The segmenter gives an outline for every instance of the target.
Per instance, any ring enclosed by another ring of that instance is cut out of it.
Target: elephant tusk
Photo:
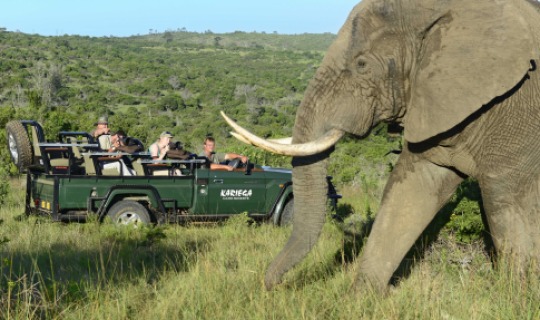
[[[287,145],[291,145],[292,143],[292,137],[286,137],[288,138],[272,139],[268,139],[268,141],[275,143]]]
[[[267,139],[267,141],[278,144],[289,145],[293,144],[292,143],[292,137],[286,137],[288,138],[272,139]],[[248,144],[253,144],[247,140],[241,135],[235,132],[231,132],[229,133],[242,142]]]
[[[230,134],[240,141],[246,144],[247,144],[251,145],[252,143],[246,139],[241,135],[235,132],[231,131]]]
[[[235,131],[230,133],[239,140],[245,143],[254,145],[268,151],[278,154],[290,156],[308,156],[322,152],[328,149],[337,143],[337,142],[344,134],[343,130],[333,129],[329,130],[322,136],[316,140],[300,144],[289,144],[281,143],[264,139],[257,136],[240,126],[226,115],[222,110],[221,115],[226,121]],[[279,141],[286,142],[290,141],[288,138],[277,140]]]

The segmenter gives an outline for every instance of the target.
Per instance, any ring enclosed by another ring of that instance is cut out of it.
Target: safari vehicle
[[[34,120],[10,121],[6,126],[10,153],[12,160],[21,173],[26,173],[26,214],[48,214],[54,221],[84,221],[91,215],[97,215],[99,222],[108,216],[117,224],[140,224],[193,221],[216,221],[245,212],[255,220],[269,221],[277,225],[285,225],[292,221],[294,196],[290,170],[247,164],[242,167],[237,160],[229,164],[234,167],[233,171],[207,169],[207,158],[194,156],[184,160],[152,161],[146,153],[129,154],[101,152],[92,137],[87,132],[59,132],[57,142],[46,142],[42,126]],[[102,163],[117,161],[126,156],[131,158],[135,176],[123,176],[115,169],[104,169]],[[335,208],[339,196],[328,176],[328,191],[329,203]],[[152,175],[156,168],[168,170],[169,175]]]

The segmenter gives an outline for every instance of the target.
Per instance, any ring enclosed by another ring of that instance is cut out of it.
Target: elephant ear
[[[432,20],[422,34],[423,38],[420,52],[411,76],[411,95],[403,122],[405,139],[410,142],[420,142],[450,130],[484,105],[515,87],[524,77],[530,68],[532,59],[538,59],[538,54],[533,34],[519,9],[513,7],[504,1],[465,0],[462,5],[448,11]]]

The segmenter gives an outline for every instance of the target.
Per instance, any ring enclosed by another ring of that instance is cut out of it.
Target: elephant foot
[[[278,274],[277,273],[268,271],[265,277],[264,283],[265,285],[266,290],[270,291],[271,290],[282,282],[282,275]]]
[[[500,270],[504,270],[510,274],[517,276],[520,280],[520,281],[524,282],[531,277],[538,277],[540,274],[540,259],[535,256],[526,253],[520,252],[516,253],[510,252],[499,252],[494,262],[494,268]]]
[[[373,281],[369,280],[366,274],[360,273],[355,279],[351,285],[351,291],[355,294],[364,294],[369,293],[385,297],[389,295],[393,290],[394,286],[388,284],[384,284],[378,281]]]

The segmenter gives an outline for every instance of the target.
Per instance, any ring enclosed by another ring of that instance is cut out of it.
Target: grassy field
[[[12,181],[12,191],[0,211],[0,319],[7,319],[299,319],[539,319],[540,284],[537,276],[525,279],[514,276],[508,266],[512,261],[500,261],[497,268],[493,268],[480,243],[464,246],[442,237],[428,247],[422,259],[413,264],[410,274],[400,282],[388,297],[381,297],[367,290],[354,292],[349,289],[355,273],[354,261],[363,238],[358,226],[367,204],[372,207],[373,196],[351,187],[341,190],[345,197],[340,210],[349,210],[354,214],[343,223],[328,220],[319,243],[303,263],[287,275],[284,284],[269,292],[264,289],[263,280],[266,267],[287,240],[291,228],[279,228],[265,224],[250,224],[244,215],[220,225],[167,226],[141,229],[118,228],[108,223],[63,224],[50,222],[46,217],[23,217],[23,180]],[[350,201],[352,194],[361,194],[355,201]]]

